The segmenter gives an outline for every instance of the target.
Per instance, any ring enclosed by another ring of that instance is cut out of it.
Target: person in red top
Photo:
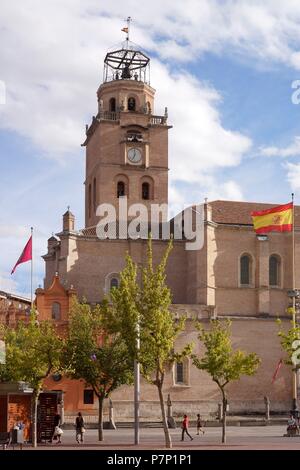
[[[184,418],[182,422],[182,436],[181,440],[184,441],[184,434],[186,433],[190,438],[190,440],[193,440],[192,436],[189,434],[188,430],[189,420],[187,415],[184,415]]]

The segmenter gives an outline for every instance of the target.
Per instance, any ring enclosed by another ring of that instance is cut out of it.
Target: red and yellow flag
[[[254,212],[251,213],[252,218],[255,231],[259,234],[264,234],[273,231],[284,232],[288,232],[292,231],[293,215],[293,202],[287,204],[271,208],[266,210]]]

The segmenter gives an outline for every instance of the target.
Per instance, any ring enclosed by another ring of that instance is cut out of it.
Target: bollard
[[[217,418],[220,422],[222,419],[223,411],[223,407],[222,403],[219,403],[218,406],[218,413]]]
[[[270,419],[270,401],[269,397],[265,396],[264,398],[265,408],[265,412],[266,420],[269,421]]]
[[[173,417],[172,403],[170,398],[170,394],[168,394],[167,405],[168,409],[167,414],[167,419],[168,427],[172,429],[175,429],[176,427],[176,423]]]
[[[109,418],[108,422],[104,422],[103,425],[103,429],[116,429],[116,426],[114,420],[114,414],[113,403],[111,399],[109,399]]]
[[[109,399],[109,429],[116,429],[116,426],[114,422],[114,414],[113,403],[111,399]]]

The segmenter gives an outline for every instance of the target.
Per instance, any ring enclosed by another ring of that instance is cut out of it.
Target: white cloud
[[[2,291],[12,293],[16,293],[17,289],[17,282],[13,279],[7,276],[7,274],[5,273],[0,272],[0,291]]]
[[[291,187],[293,191],[298,191],[300,188],[300,163],[296,164],[291,163],[287,163],[286,165],[287,171],[287,177]]]
[[[102,13],[127,16],[129,11],[135,18],[134,31],[138,39],[144,38],[143,44],[153,46],[153,40],[159,37],[160,41],[155,41],[154,47],[159,55],[164,58],[173,58],[177,60],[190,61],[204,52],[229,53],[233,56],[244,55],[243,59],[250,60],[254,63],[258,61],[284,63],[299,70],[300,66],[299,56],[300,34],[299,28],[300,12],[300,5],[298,0],[250,0],[241,0],[237,1],[227,0],[187,0],[183,2],[179,0],[154,0],[148,3],[133,0],[125,2],[116,1],[98,6]],[[141,29],[136,31],[137,26]]]
[[[164,57],[168,57],[168,52],[179,60],[183,60],[188,43],[199,44],[198,38],[209,47],[215,42],[210,39],[214,29],[209,21],[202,32],[196,20],[203,22],[203,17],[218,22],[222,20],[223,9],[217,9],[215,2],[210,3],[203,1],[201,12],[196,2],[190,2],[190,8],[183,7],[181,2],[165,3],[155,1],[142,7],[138,1],[130,1],[125,4],[119,1],[106,6],[94,0],[81,1],[57,0],[43,4],[35,0],[24,0],[20,5],[10,1],[4,1],[0,23],[2,41],[7,46],[0,51],[0,59],[7,89],[7,104],[0,109],[0,126],[13,130],[30,139],[41,153],[61,161],[81,152],[80,144],[84,139],[84,124],[90,120],[97,107],[95,92],[102,79],[101,69],[105,53],[115,38],[121,38],[120,28],[129,9],[135,12],[134,39],[155,50]],[[224,128],[218,108],[221,98],[215,89],[183,71],[172,74],[168,66],[157,60],[152,61],[152,84],[158,88],[156,108],[169,107],[170,121],[174,126],[170,140],[170,164],[173,169],[171,178],[184,181],[198,180],[201,173],[212,172],[216,169],[238,165],[251,144],[250,139],[238,133]],[[159,31],[164,34],[160,41],[154,41]],[[160,14],[153,15],[158,9]]]
[[[154,60],[153,71],[153,81],[160,84],[157,94],[158,100],[158,106],[162,104],[169,105],[169,122],[175,127],[170,132],[170,142],[169,155],[171,171],[170,175],[172,180],[191,182],[197,182],[201,174],[208,173],[220,168],[239,165],[242,157],[251,147],[251,139],[237,132],[233,132],[224,128],[221,122],[221,117],[217,107],[222,98],[215,89],[207,84],[200,82],[190,75],[182,72],[174,75],[164,66]],[[163,108],[161,105],[161,113]]]
[[[173,0],[142,2],[135,0],[107,2],[95,0],[52,0],[48,3],[37,0],[2,0],[0,22],[1,40],[0,59],[1,67],[0,78],[6,86],[6,104],[0,106],[0,127],[14,131],[34,144],[38,154],[57,160],[78,162],[74,156],[83,153],[79,146],[84,139],[84,126],[96,112],[96,90],[102,79],[102,66],[105,52],[120,41],[123,21],[128,15],[133,15],[132,39],[157,57],[152,60],[152,85],[157,88],[156,111],[161,114],[167,105],[169,110],[169,122],[175,126],[170,132],[170,199],[175,204],[201,202],[205,198],[244,199],[240,186],[230,178],[221,182],[218,173],[223,168],[237,167],[253,143],[249,137],[225,126],[220,109],[221,95],[211,84],[203,83],[183,70],[187,62],[195,61],[206,52],[246,59],[251,65],[281,63],[300,69],[299,49],[300,45],[300,3],[295,0],[276,1],[246,0],[233,1],[201,0]],[[27,230],[18,228],[12,238],[8,228],[2,227],[0,234],[8,248],[1,258],[1,268],[11,265],[23,247],[22,233]],[[41,181],[39,174],[14,190],[15,194],[6,194],[6,206],[11,208],[12,199],[26,199],[39,184],[43,185],[47,178],[46,173]],[[30,216],[42,221],[50,214],[52,227],[55,219],[48,206],[32,209]],[[40,253],[46,251],[42,235],[36,246]],[[42,271],[42,261],[37,261],[38,268]],[[11,220],[18,216],[10,213]]]
[[[238,184],[234,180],[220,181],[216,176],[210,175],[206,175],[199,179],[198,183],[185,184],[181,184],[179,189],[173,184],[170,185],[169,194],[169,198],[170,202],[169,207],[169,216],[173,217],[185,208],[195,204],[195,205],[204,203],[205,199],[209,201],[218,200],[244,201],[244,198],[242,190]]]
[[[286,147],[282,147],[282,148],[274,146],[265,147],[261,147],[260,150],[260,155],[270,157],[276,156],[283,157],[291,157],[300,156],[300,136],[296,136],[291,144]]]

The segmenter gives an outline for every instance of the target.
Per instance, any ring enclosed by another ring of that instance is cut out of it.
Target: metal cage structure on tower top
[[[149,85],[150,85],[150,59],[142,52],[128,46],[128,42],[126,41],[127,48],[124,48],[107,53],[104,60],[103,83],[115,80],[134,80],[141,81]]]

